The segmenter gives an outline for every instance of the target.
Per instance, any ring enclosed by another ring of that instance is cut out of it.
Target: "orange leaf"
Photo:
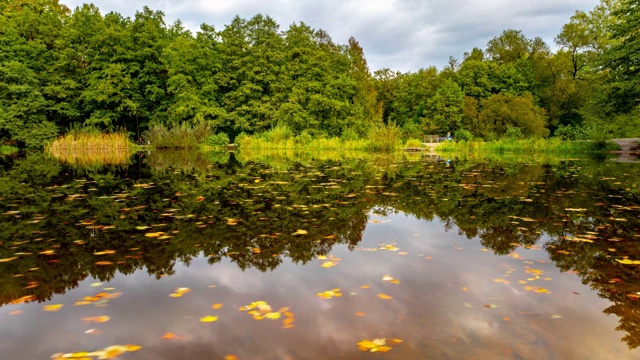
[[[223,304],[217,303],[215,304],[214,304],[210,307],[212,307],[212,309],[216,310],[222,308],[223,306]]]
[[[389,300],[393,299],[394,298],[388,295],[384,294],[381,294],[383,293],[377,295],[380,299]]]
[[[83,318],[84,321],[91,322],[101,323],[106,322],[110,320],[110,317],[108,316],[99,316],[95,317],[89,317]]]

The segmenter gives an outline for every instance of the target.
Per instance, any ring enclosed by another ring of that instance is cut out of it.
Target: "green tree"
[[[493,133],[500,135],[504,134],[509,127],[519,128],[525,136],[543,137],[548,136],[549,131],[546,127],[545,111],[535,105],[532,95],[528,94],[522,96],[518,96],[506,94],[496,94],[483,101],[479,119],[484,130],[483,136]]]
[[[464,94],[458,85],[454,81],[446,80],[443,85],[439,87],[435,95],[429,100],[430,112],[429,118],[432,125],[436,127],[440,133],[453,132],[457,130],[461,127],[462,115],[464,104]]]

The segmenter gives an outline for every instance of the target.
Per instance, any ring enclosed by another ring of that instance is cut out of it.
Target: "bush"
[[[458,141],[469,141],[473,140],[473,135],[471,132],[464,129],[460,129],[454,132],[454,139]]]
[[[147,131],[144,135],[144,139],[148,141],[157,148],[187,148],[196,147],[201,143],[211,134],[211,130],[207,124],[201,124],[194,127],[187,124],[175,125],[170,128],[165,127],[163,124],[156,124]]]
[[[420,127],[420,125],[413,122],[408,122],[403,125],[401,130],[402,132],[402,138],[405,139],[419,139],[423,137],[423,133]]]
[[[524,136],[521,129],[517,127],[513,127],[509,126],[503,136],[504,139],[511,140],[518,140],[523,138]]]
[[[219,133],[217,134],[208,136],[205,140],[204,143],[209,146],[213,147],[217,149],[226,149],[226,148],[230,142],[228,135],[225,133]]]
[[[377,151],[383,151],[390,152],[396,149],[401,139],[401,131],[399,127],[392,123],[392,124],[385,125],[373,128],[369,133],[369,146],[372,150]]]
[[[352,128],[348,128],[342,131],[341,138],[343,141],[352,141],[357,140],[360,138],[359,137],[355,130],[351,129]]]
[[[412,138],[409,138],[405,143],[404,147],[407,148],[420,148],[424,146],[422,142],[420,140]]]
[[[311,135],[306,131],[304,131],[294,139],[295,144],[302,145],[308,145],[313,139]]]
[[[561,125],[554,131],[554,137],[558,137],[562,140],[574,141],[579,140],[585,140],[589,137],[585,128],[581,126],[573,126],[569,125],[565,126]]]
[[[264,140],[271,142],[277,143],[285,141],[289,139],[293,138],[294,135],[290,128],[285,124],[278,123],[275,127],[263,133],[261,136]]]

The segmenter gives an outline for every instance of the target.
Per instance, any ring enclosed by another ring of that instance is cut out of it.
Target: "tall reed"
[[[77,165],[94,165],[98,164],[121,165],[125,165],[129,163],[133,145],[126,134],[122,132],[108,133],[96,133],[72,132],[54,140],[51,144],[46,147],[47,152],[62,161]]]

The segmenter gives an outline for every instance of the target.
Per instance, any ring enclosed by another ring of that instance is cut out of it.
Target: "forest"
[[[203,23],[195,35],[179,21],[167,25],[162,12],[143,7],[132,19],[113,12],[103,14],[95,5],[85,5],[72,10],[54,0],[8,0],[0,3],[0,141],[37,149],[62,134],[74,131],[124,131],[133,139],[140,139],[151,127],[205,127],[214,133],[225,134],[233,141],[239,134],[259,134],[282,125],[297,135],[358,138],[366,136],[370,130],[392,124],[401,129],[404,138],[422,138],[422,134],[453,134],[460,139],[496,139],[504,136],[539,137],[555,136],[570,140],[640,136],[640,37],[640,0],[604,0],[590,12],[576,11],[556,36],[554,50],[539,37],[529,38],[521,30],[507,29],[490,40],[484,49],[472,48],[460,59],[451,58],[443,70],[429,65],[415,72],[402,73],[388,68],[370,71],[362,48],[354,37],[345,44],[336,44],[325,30],[311,28],[301,21],[284,29],[266,14],[246,19],[236,17],[221,30]]]

